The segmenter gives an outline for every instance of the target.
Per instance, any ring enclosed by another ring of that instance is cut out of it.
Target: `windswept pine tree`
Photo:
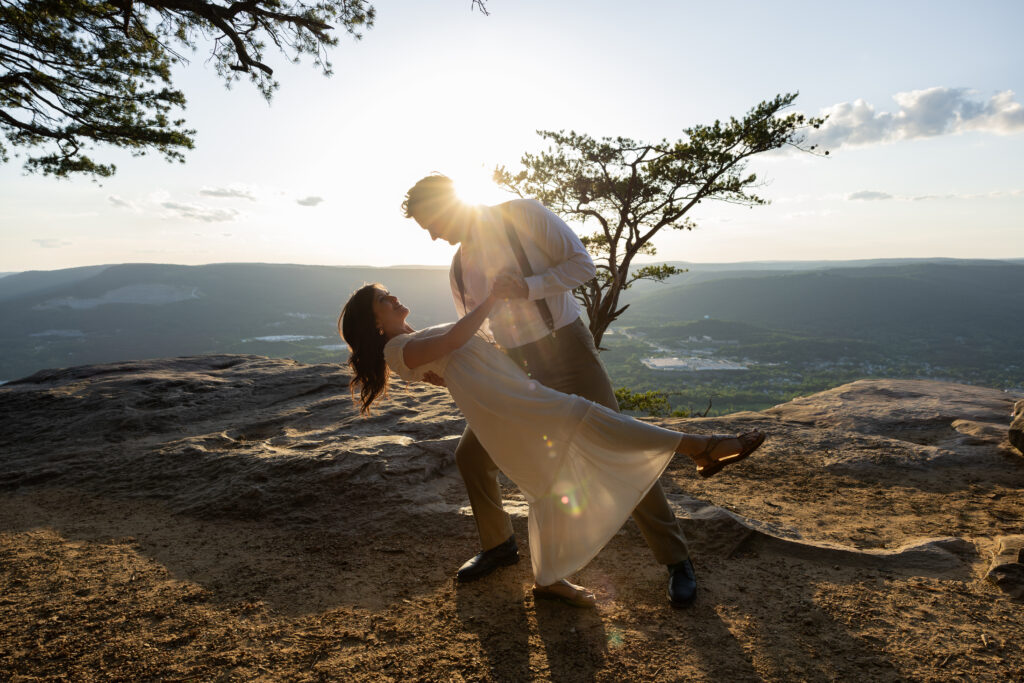
[[[535,197],[565,219],[597,224],[598,230],[582,239],[597,264],[597,278],[575,290],[575,295],[588,312],[590,329],[598,346],[608,326],[629,307],[619,305],[621,292],[640,280],[661,281],[683,270],[667,264],[632,267],[636,256],[656,254],[653,238],[661,229],[690,230],[696,225],[686,214],[703,201],[714,200],[750,206],[766,204],[766,200],[752,192],[759,180],[755,174],[746,172],[747,161],[755,155],[789,146],[810,153],[820,153],[814,145],[804,145],[806,128],[819,127],[824,120],[793,112],[784,114],[798,94],[782,94],[756,105],[743,118],[686,128],[681,139],[646,142],[624,137],[597,138],[572,131],[537,131],[540,136],[553,144],[538,154],[527,153],[521,158],[522,170],[515,173],[499,166],[493,176],[499,185],[519,195]]]

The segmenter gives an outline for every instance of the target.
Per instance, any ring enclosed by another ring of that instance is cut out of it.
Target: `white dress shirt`
[[[596,271],[593,261],[578,237],[561,219],[535,199],[519,199],[494,207],[480,207],[479,218],[461,244],[461,258],[465,297],[464,306],[455,276],[454,262],[449,276],[457,313],[461,318],[488,295],[495,278],[503,272],[522,273],[504,227],[502,209],[514,225],[534,275],[525,278],[529,291],[527,299],[517,299],[498,303],[491,312],[483,333],[505,348],[513,348],[537,341],[550,333],[537,305],[537,299],[544,298],[552,312],[555,330],[573,323],[582,311],[572,294],[573,289],[595,277]]]

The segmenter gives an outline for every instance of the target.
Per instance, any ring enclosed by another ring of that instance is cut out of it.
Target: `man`
[[[433,238],[461,245],[452,262],[450,277],[456,309],[461,318],[492,291],[509,302],[490,316],[486,330],[511,358],[520,364],[531,377],[555,390],[578,395],[618,411],[613,389],[572,290],[595,277],[596,268],[576,234],[552,212],[535,200],[514,200],[494,207],[471,207],[457,200],[451,179],[438,173],[421,179],[408,192],[402,206],[406,216],[414,219]],[[468,427],[456,448],[456,462],[467,489],[483,550],[457,571],[460,583],[480,579],[502,566],[514,564],[519,558],[510,518],[503,508],[497,476],[499,470]],[[673,605],[686,606],[695,601],[696,581],[684,536],[660,485],[657,481],[632,514],[658,561],[669,568],[669,597]]]

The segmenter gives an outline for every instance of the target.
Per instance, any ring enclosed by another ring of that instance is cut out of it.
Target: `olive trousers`
[[[554,334],[532,343],[506,351],[532,378],[549,387],[565,393],[577,395],[617,411],[618,407],[610,379],[599,357],[593,337],[580,317],[575,322],[557,330]],[[504,511],[497,477],[499,470],[471,430],[467,427],[455,451],[456,464],[466,486],[483,549],[492,549],[507,540],[513,533],[510,516]],[[631,513],[659,563],[669,565],[688,559],[689,554],[685,537],[658,481]]]

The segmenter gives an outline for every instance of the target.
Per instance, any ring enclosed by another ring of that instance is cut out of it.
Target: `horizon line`
[[[747,264],[771,265],[776,264],[840,263],[853,263],[897,261],[944,261],[967,262],[989,261],[994,262],[1015,262],[1024,261],[1024,255],[1016,257],[976,257],[972,258],[939,256],[911,257],[870,257],[850,259],[811,258],[805,259],[775,259],[724,261],[648,260],[633,262],[634,266],[654,264],[683,264],[695,266],[731,266]],[[110,267],[124,265],[164,265],[188,267],[203,267],[221,265],[269,265],[340,268],[395,269],[437,269],[448,268],[448,264],[399,264],[383,265],[361,264],[338,264],[256,261],[219,261],[197,264],[149,261],[126,261],[124,262],[87,264],[54,268],[29,268],[21,270],[0,271],[0,275],[4,276],[30,272],[49,272],[82,268]]]

